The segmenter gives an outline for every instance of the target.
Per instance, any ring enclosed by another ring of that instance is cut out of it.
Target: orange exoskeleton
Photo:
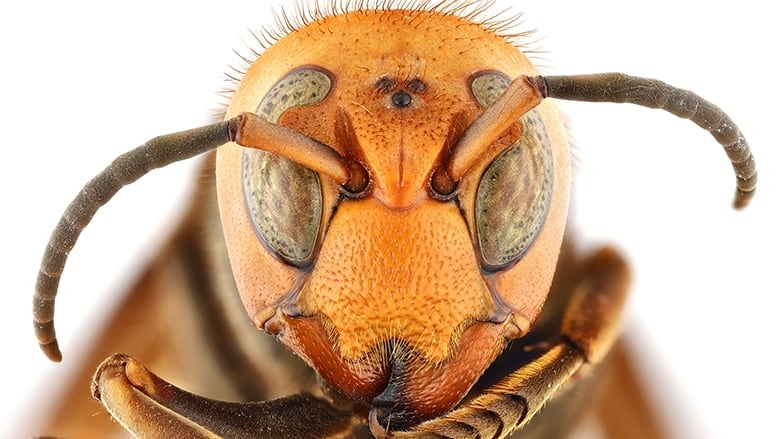
[[[221,306],[235,308],[236,295],[255,329],[272,335],[321,377],[320,385],[302,384],[293,394],[265,402],[220,402],[199,397],[167,384],[128,355],[112,355],[97,369],[92,393],[125,428],[139,437],[409,436],[435,434],[450,437],[503,437],[526,426],[545,402],[586,375],[585,364],[598,364],[614,344],[628,280],[627,268],[615,252],[607,248],[578,263],[567,262],[564,242],[570,186],[570,153],[565,128],[551,98],[634,103],[659,108],[690,119],[713,134],[732,160],[737,177],[737,207],[745,205],[755,189],[755,167],[747,143],[731,120],[715,106],[693,94],[656,81],[619,74],[544,77],[505,33],[506,22],[481,20],[488,6],[483,2],[392,1],[374,10],[358,2],[323,12],[317,7],[250,65],[236,89],[223,123],[156,138],[119,158],[85,187],[63,216],[44,257],[35,297],[35,323],[41,346],[52,360],[61,358],[53,329],[54,295],[68,253],[96,210],[121,188],[152,169],[216,148],[205,169],[216,174],[217,186],[196,202],[175,245],[187,251],[165,253],[165,261],[180,258],[198,282],[192,287],[221,298],[197,317],[218,320]],[[275,375],[254,364],[269,360],[240,323],[223,323],[236,346],[231,365],[217,371],[241,382],[244,400],[255,400],[254,385]],[[189,232],[217,224],[217,210],[224,234]],[[229,266],[233,282],[208,272]],[[163,288],[163,282],[154,280],[137,288]],[[557,425],[538,434],[564,431]],[[208,239],[211,244],[193,245],[195,239]]]

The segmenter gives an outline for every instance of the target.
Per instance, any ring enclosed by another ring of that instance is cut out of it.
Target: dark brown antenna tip
[[[733,205],[733,209],[740,210],[746,207],[750,202],[755,194],[754,190],[747,192],[737,189],[735,195]]]
[[[47,358],[53,362],[58,362],[58,363],[62,361],[62,354],[59,348],[57,340],[49,344],[40,344],[40,348],[47,357]]]

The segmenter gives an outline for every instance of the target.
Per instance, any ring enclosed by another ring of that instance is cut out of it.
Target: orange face
[[[318,19],[281,38],[251,66],[235,94],[226,118],[248,111],[311,137],[335,150],[351,168],[365,170],[368,179],[356,190],[278,156],[229,144],[218,149],[217,173],[220,209],[235,278],[246,309],[258,327],[271,333],[310,364],[337,392],[377,409],[381,420],[397,428],[440,414],[459,402],[511,338],[522,336],[539,314],[550,287],[562,239],[568,202],[569,162],[567,141],[555,109],[546,101],[513,123],[466,169],[452,193],[441,193],[431,179],[447,162],[453,147],[478,116],[502,93],[511,79],[538,73],[521,51],[487,27],[442,11],[358,11]]]

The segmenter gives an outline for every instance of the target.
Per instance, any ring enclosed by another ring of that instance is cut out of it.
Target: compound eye
[[[321,222],[323,201],[321,184],[317,173],[285,158],[257,149],[244,149],[242,163],[242,176],[245,201],[250,219],[256,233],[267,248],[288,264],[299,267],[306,266],[311,262],[317,242]],[[287,74],[272,87],[258,106],[256,113],[270,121],[276,123],[285,111],[294,107],[315,104],[322,101],[331,90],[332,82],[329,76],[321,70],[310,68],[300,68]]]
[[[475,218],[478,241],[484,269],[491,271],[499,270],[517,261],[532,246],[542,227],[549,211],[553,186],[553,161],[550,141],[541,116],[536,109],[519,118],[521,136],[493,161],[485,171],[478,186],[475,207]],[[488,107],[508,86],[510,79],[499,72],[484,72],[472,78],[471,89],[474,97],[481,106]]]

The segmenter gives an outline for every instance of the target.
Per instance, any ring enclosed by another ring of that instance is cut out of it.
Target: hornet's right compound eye
[[[308,265],[313,258],[321,223],[323,202],[321,185],[317,173],[286,158],[257,149],[245,149],[243,153],[242,174],[245,201],[253,227],[265,246],[288,264],[299,267]],[[331,90],[332,82],[329,76],[321,70],[310,68],[300,68],[286,75],[273,86],[263,99],[257,109],[257,114],[275,124],[285,111],[294,107],[315,104],[322,101]]]

